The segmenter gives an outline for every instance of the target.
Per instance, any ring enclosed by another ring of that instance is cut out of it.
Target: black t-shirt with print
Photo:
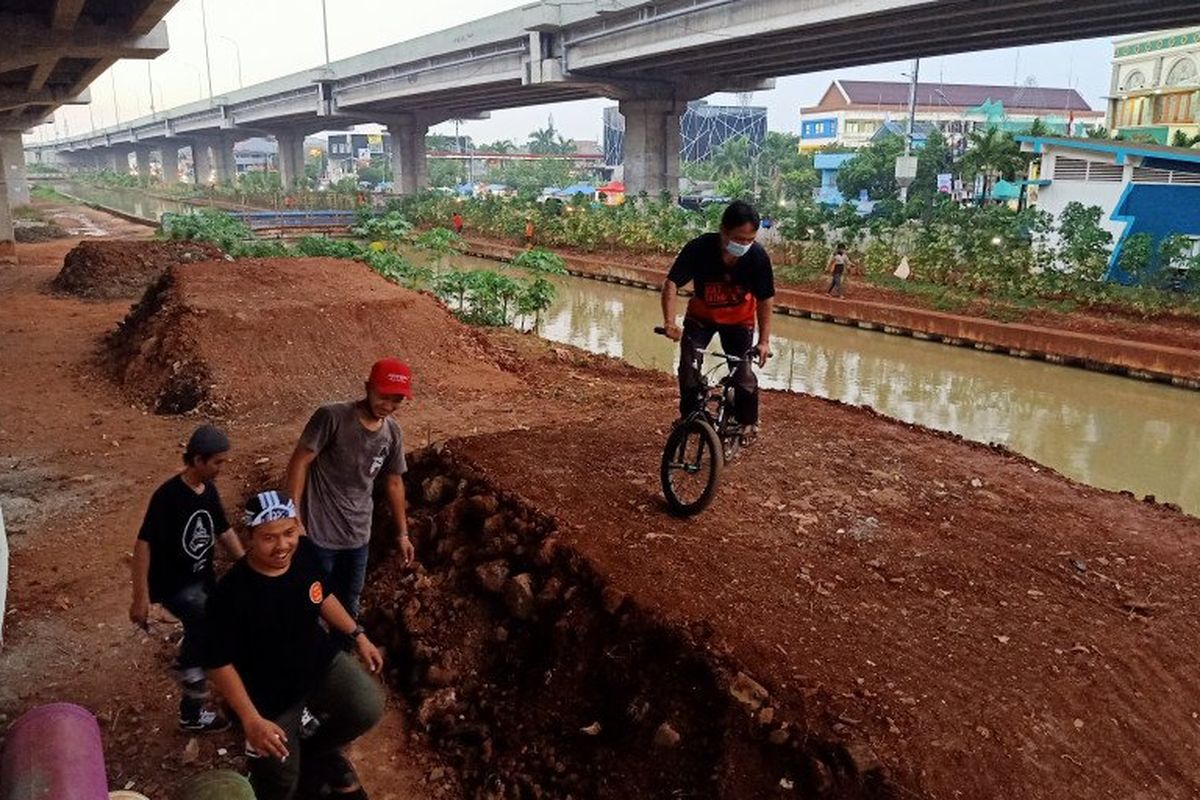
[[[325,673],[336,651],[319,619],[320,609],[326,598],[326,575],[321,568],[314,546],[307,536],[301,536],[288,571],[275,577],[254,571],[243,557],[221,578],[208,601],[204,667],[211,669],[233,664],[258,712],[271,720],[301,702]]]
[[[209,481],[199,494],[178,475],[164,482],[152,496],[137,538],[149,542],[151,553],[149,579],[150,598],[155,602],[163,602],[184,588],[199,582],[211,585],[214,579],[213,562],[213,548],[217,538],[230,528],[216,486]]]

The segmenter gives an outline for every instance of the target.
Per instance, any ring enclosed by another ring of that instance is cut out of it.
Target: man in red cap
[[[287,475],[287,492],[295,499],[303,525],[329,578],[328,586],[352,617],[357,618],[359,599],[365,580],[376,483],[382,483],[395,521],[398,547],[406,565],[411,563],[415,554],[407,532],[406,504],[403,478],[406,468],[402,430],[393,415],[411,394],[411,371],[406,364],[392,357],[376,361],[366,382],[364,399],[322,406],[310,418],[291,457]]]

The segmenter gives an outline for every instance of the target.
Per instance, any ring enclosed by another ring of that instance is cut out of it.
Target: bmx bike
[[[735,398],[734,375],[741,362],[753,360],[753,349],[740,356],[696,349],[693,355],[699,375],[698,385],[695,390],[696,410],[677,422],[668,436],[662,455],[660,476],[663,493],[672,513],[682,516],[695,515],[708,506],[714,496],[720,474],[725,465],[735,458],[740,448],[749,443],[735,415]],[[714,382],[712,377],[721,367],[720,362],[705,373],[702,362],[707,354],[721,359],[727,368],[727,374]],[[664,327],[655,327],[655,333],[666,335]]]

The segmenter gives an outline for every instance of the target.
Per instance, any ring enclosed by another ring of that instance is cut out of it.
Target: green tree
[[[548,120],[547,128],[538,129],[530,133],[528,141],[529,153],[541,155],[569,155],[575,152],[575,144],[573,140],[565,139],[555,127],[552,118]]]
[[[1176,130],[1172,140],[1172,146],[1184,148],[1191,148],[1200,142],[1200,134],[1190,136],[1182,130]]]
[[[1117,261],[1119,267],[1139,284],[1144,284],[1148,282],[1155,253],[1155,244],[1153,236],[1146,231],[1129,236],[1122,244],[1120,254]]]
[[[1101,139],[1107,139],[1111,138],[1111,134],[1107,128],[1103,126],[1097,125],[1088,128],[1085,134],[1086,138]]]
[[[951,172],[953,165],[953,154],[940,130],[934,127],[929,133],[923,148],[918,153],[918,165],[916,177],[909,191],[910,200],[927,202],[937,195],[937,175]]]
[[[1034,119],[1026,130],[1026,134],[1030,136],[1041,137],[1049,136],[1052,133],[1048,126],[1039,117]]]
[[[506,154],[516,149],[516,145],[510,140],[506,139],[504,140],[498,140],[489,144],[481,144],[478,149],[483,152],[502,154]]]
[[[458,160],[441,158],[429,158],[428,163],[429,185],[435,187],[449,187],[458,186],[466,180],[466,167],[464,163]]]
[[[998,178],[1012,178],[1025,170],[1027,162],[1020,150],[1019,145],[1011,135],[1000,131],[995,127],[990,127],[985,131],[975,131],[969,134],[967,151],[959,162],[964,175],[970,179],[980,174],[984,175],[983,193],[980,199],[981,204],[987,197],[994,180]]]
[[[1099,225],[1103,212],[1098,206],[1086,206],[1078,202],[1071,202],[1064,209],[1059,218],[1058,235],[1061,242],[1060,258],[1073,272],[1086,280],[1098,281],[1103,278],[1108,266],[1112,235]]]
[[[570,161],[566,159],[540,159],[535,161],[516,161],[504,163],[488,172],[487,177],[488,181],[514,187],[519,193],[529,196],[536,196],[544,187],[551,186],[561,187],[570,184],[577,176]]]
[[[872,199],[881,199],[898,194],[898,186],[895,177],[895,168],[896,158],[903,154],[904,144],[902,137],[890,136],[859,150],[853,159],[846,162],[838,172],[838,188],[846,198],[857,198],[864,188]]]

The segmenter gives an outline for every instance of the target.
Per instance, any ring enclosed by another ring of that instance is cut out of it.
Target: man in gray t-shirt
[[[397,359],[382,359],[373,366],[365,387],[365,399],[321,406],[308,421],[288,465],[287,491],[297,502],[305,531],[317,549],[322,564],[329,576],[329,589],[355,618],[365,578],[373,513],[375,485],[381,480],[395,521],[398,545],[406,565],[411,563],[415,552],[408,537],[403,476],[406,470],[402,430],[392,415],[406,398],[411,398],[411,374],[408,367]]]

